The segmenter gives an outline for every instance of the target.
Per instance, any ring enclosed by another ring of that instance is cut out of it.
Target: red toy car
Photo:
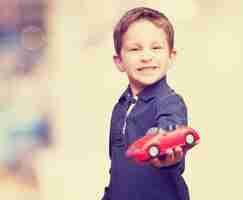
[[[142,162],[150,160],[152,158],[165,156],[167,149],[173,148],[177,146],[178,146],[182,147],[183,151],[186,151],[190,149],[194,146],[199,143],[200,138],[198,133],[193,129],[189,127],[183,126],[175,129],[175,130],[162,133],[157,129],[153,129],[153,131],[149,131],[145,136],[139,139],[129,146],[128,150],[126,152],[126,157],[131,158],[136,161],[140,161]]]

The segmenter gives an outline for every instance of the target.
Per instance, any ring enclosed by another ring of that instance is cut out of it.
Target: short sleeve
[[[182,97],[176,94],[172,95],[171,95],[164,98],[158,98],[156,104],[156,117],[157,127],[161,128],[165,130],[171,130],[175,129],[176,125],[186,125],[188,124],[187,113],[187,108],[184,101]]]

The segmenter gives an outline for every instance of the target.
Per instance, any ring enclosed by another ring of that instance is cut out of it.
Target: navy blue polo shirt
[[[175,93],[176,92],[167,85],[166,76],[163,79],[147,87],[140,92],[136,101],[133,98],[129,86],[126,91],[122,94],[114,108],[112,114],[110,132],[110,145],[109,147],[111,163],[110,174],[110,181],[109,185],[105,190],[103,200],[189,200],[189,195],[187,186],[184,181],[182,175],[185,165],[185,159],[173,166],[157,168],[148,164],[143,165],[131,161],[126,158],[125,153],[129,144],[144,136],[147,131],[148,130],[153,127],[158,127],[166,130],[177,125],[187,125],[187,109],[182,97]],[[128,116],[127,111],[131,103],[135,103],[135,105]]]

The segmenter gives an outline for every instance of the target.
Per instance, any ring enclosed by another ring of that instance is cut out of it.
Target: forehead
[[[137,42],[136,43],[150,42],[154,42],[165,43],[167,40],[166,34],[163,29],[163,28],[148,20],[146,20],[142,19],[132,23],[128,28],[128,29],[123,36],[123,43],[125,44]]]

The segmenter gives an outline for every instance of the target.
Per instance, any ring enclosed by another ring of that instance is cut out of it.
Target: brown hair
[[[113,34],[114,45],[117,55],[121,55],[120,54],[122,47],[122,42],[123,36],[126,32],[131,24],[141,19],[145,19],[150,21],[156,25],[157,26],[163,29],[166,34],[167,38],[167,40],[170,51],[173,49],[174,43],[174,30],[172,25],[168,18],[162,13],[156,10],[150,8],[144,7],[137,7],[126,12],[122,17],[115,27]]]

